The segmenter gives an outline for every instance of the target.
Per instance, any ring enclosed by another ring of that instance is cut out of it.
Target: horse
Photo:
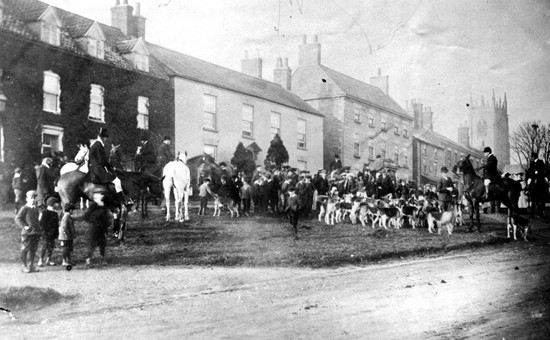
[[[100,191],[105,193],[105,206],[109,208],[113,214],[114,227],[115,231],[119,226],[124,228],[126,224],[127,213],[127,209],[125,205],[118,201],[113,183],[105,184],[96,184],[90,181],[88,174],[80,171],[71,171],[61,175],[57,182],[56,189],[60,196],[63,205],[68,203],[75,204],[82,198],[93,200],[93,194]],[[123,233],[119,233],[117,236],[121,241],[123,238]]]
[[[485,192],[485,187],[482,178],[476,174],[470,159],[470,155],[461,158],[455,166],[455,170],[459,170],[463,175],[464,191],[464,195],[469,204],[470,225],[468,231],[471,232],[474,225],[474,215],[475,213],[479,232],[481,232],[481,227],[479,207],[479,203],[484,201],[483,196]],[[508,211],[508,217],[507,221],[508,225],[512,224],[512,216],[516,215],[518,210],[517,205],[522,187],[512,179],[508,178],[504,178],[497,182],[490,184],[490,190],[489,194],[494,199],[499,201],[507,207]]]
[[[89,149],[87,145],[79,145],[79,151],[75,157],[75,161],[66,163],[60,170],[60,175],[73,171],[78,170],[84,173],[88,173],[88,159]]]
[[[205,154],[187,159],[186,163],[190,171],[191,179],[191,183],[195,189],[197,189],[203,182],[205,178],[209,178],[211,182],[212,190],[217,191],[220,183],[220,179],[222,175],[222,171],[219,165],[212,156]],[[198,190],[194,191],[198,193]]]
[[[157,199],[162,197],[163,192],[161,179],[158,177],[148,173],[129,171],[117,171],[116,173],[120,180],[126,196],[132,199],[133,201],[138,202],[138,206],[141,211],[141,219],[147,217],[147,208],[148,198],[153,198]]]
[[[164,190],[164,194],[166,203],[166,221],[170,221],[170,195],[173,188],[175,202],[175,220],[182,222],[189,219],[188,207],[189,193],[191,185],[191,180],[190,171],[185,161],[186,161],[185,156],[178,155],[178,159],[170,162],[165,165],[163,169],[162,185]],[[182,214],[181,209],[182,199],[184,206],[184,215]]]

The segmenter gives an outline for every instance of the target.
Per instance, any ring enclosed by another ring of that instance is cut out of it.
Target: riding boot
[[[483,198],[486,202],[489,198],[489,185],[485,185],[485,192],[483,196]]]

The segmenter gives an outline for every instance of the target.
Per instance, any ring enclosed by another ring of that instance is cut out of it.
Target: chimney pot
[[[141,16],[140,9],[140,4],[141,3],[137,2],[135,4],[135,16]]]
[[[316,33],[314,36],[314,43],[318,43],[318,36]]]
[[[303,44],[305,45],[307,42],[307,36],[305,33],[303,36]]]
[[[277,59],[277,68],[279,68],[283,66],[282,63],[282,59],[283,58],[279,57]]]
[[[120,4],[120,0],[116,0],[116,4],[114,5],[119,6]]]
[[[288,68],[288,57],[285,57],[284,60],[284,66]]]
[[[128,5],[128,1],[126,0],[122,0],[122,5]]]

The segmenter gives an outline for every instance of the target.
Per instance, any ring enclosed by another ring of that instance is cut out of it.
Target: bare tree
[[[550,157],[550,125],[544,125],[539,121],[527,121],[520,124],[516,130],[512,134],[510,142],[511,148],[515,153],[520,165],[525,169],[529,167],[531,152],[539,152],[539,158],[543,160],[548,164]]]

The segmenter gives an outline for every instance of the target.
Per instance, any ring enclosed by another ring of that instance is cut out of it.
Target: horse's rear
[[[166,203],[166,220],[170,221],[170,193],[172,189],[174,190],[175,204],[175,219],[181,222],[184,220],[189,220],[188,207],[188,201],[190,185],[190,172],[188,167],[182,161],[171,161],[164,166],[163,173],[163,178],[162,182],[163,186]],[[184,205],[184,214],[181,213],[181,206],[182,200]]]
[[[84,196],[83,192],[82,187],[85,181],[86,174],[82,172],[78,171],[71,171],[61,175],[57,182],[57,190],[60,196],[61,200],[63,204],[69,203],[76,204],[79,199]]]

